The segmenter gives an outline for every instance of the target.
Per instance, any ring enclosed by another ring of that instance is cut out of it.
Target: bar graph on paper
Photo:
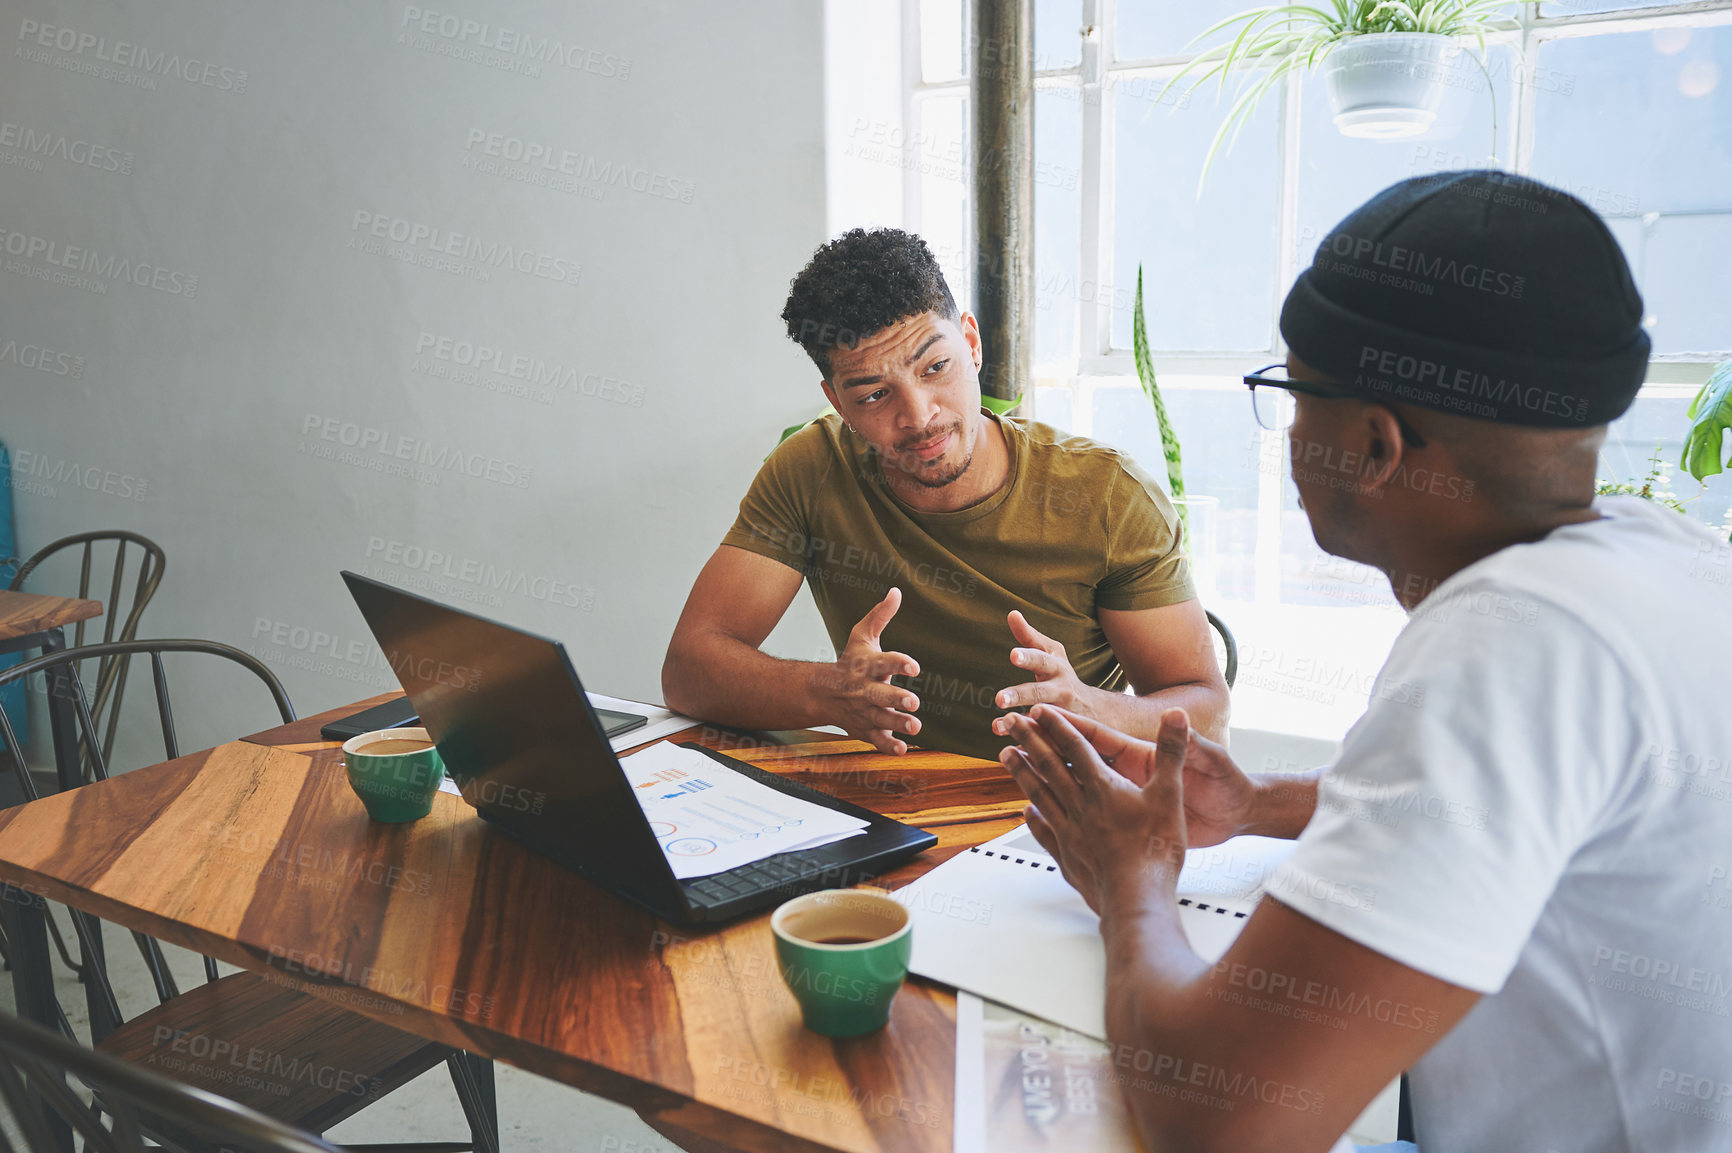
[[[782,853],[813,848],[864,832],[867,822],[774,790],[692,750],[664,743],[624,758],[621,762],[651,828],[680,880],[710,875]]]

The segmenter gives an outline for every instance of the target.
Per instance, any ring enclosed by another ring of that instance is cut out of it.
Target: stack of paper
[[[751,779],[691,749],[663,742],[622,759],[621,764],[678,879],[708,876],[781,853],[817,847],[863,833],[868,822],[786,794]]]
[[[1030,1013],[1095,1038],[1105,1037],[1105,953],[1096,917],[1024,826],[945,862],[896,894],[909,909],[914,922],[912,972]],[[1293,849],[1293,842],[1243,836],[1215,849],[1192,850],[1178,884],[1183,925],[1191,946],[1206,960],[1219,960],[1244,925],[1268,872]]]
[[[701,723],[693,719],[677,714],[663,707],[609,696],[592,691],[585,694],[594,707],[646,716],[646,726],[626,732],[611,740],[611,746],[616,753],[666,736]]]

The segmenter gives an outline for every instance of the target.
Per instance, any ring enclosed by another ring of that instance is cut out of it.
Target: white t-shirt
[[[1416,1132],[1421,1153],[1591,1153],[1732,1150],[1732,547],[1702,525],[1633,497],[1598,501],[1603,519],[1558,529],[1539,542],[1507,548],[1455,574],[1414,610],[1336,764],[1323,775],[1317,810],[1292,857],[1271,875],[1270,894],[1316,921],[1412,968],[1488,995],[1411,1070]]]

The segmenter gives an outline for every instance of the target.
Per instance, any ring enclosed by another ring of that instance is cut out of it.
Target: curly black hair
[[[827,380],[830,373],[829,349],[839,346],[853,348],[863,339],[904,319],[931,311],[953,321],[961,315],[933,254],[920,236],[893,228],[855,228],[822,245],[791,284],[791,292],[782,313],[789,337],[803,347]]]

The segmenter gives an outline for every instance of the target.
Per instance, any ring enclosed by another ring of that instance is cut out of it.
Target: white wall
[[[566,641],[592,688],[659,701],[659,662],[685,594],[778,431],[821,405],[812,370],[777,320],[790,279],[826,235],[823,6],[807,0],[488,1],[375,5],[209,0],[14,0],[0,21],[0,437],[11,447],[21,550],[85,528],[131,527],[165,546],[169,570],[142,633],[223,639],[264,656],[305,713],[395,687],[335,574],[354,567]],[[269,711],[250,686],[192,672],[179,702],[190,748],[264,725]],[[468,381],[449,374],[469,344],[559,383],[544,386],[485,369]],[[777,634],[781,648],[815,657],[823,637],[809,611]],[[502,149],[543,148],[554,170],[486,155],[491,135]],[[562,44],[569,65],[511,54],[528,37]],[[22,366],[24,345],[67,354],[45,371]],[[105,276],[127,260],[144,286]],[[442,247],[459,252],[455,267],[429,267]],[[508,249],[529,271],[495,263]]]

